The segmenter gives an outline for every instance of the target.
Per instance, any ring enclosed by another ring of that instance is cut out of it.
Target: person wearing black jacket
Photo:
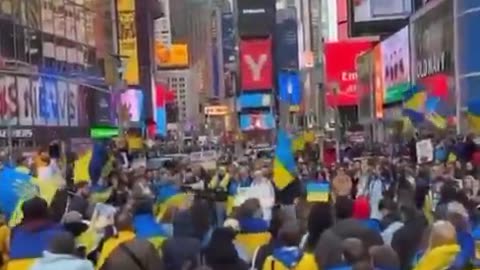
[[[298,198],[302,196],[303,190],[303,186],[301,181],[297,177],[293,181],[282,190],[276,190],[275,196],[277,200],[277,204],[280,204],[282,209],[286,216],[290,217],[291,219],[296,220],[296,212],[295,203]]]

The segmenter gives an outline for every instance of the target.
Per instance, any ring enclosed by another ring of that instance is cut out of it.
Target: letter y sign
[[[261,78],[261,73],[262,69],[266,63],[268,58],[266,54],[262,54],[258,57],[258,61],[256,63],[255,61],[251,55],[245,55],[244,58],[252,74],[252,80],[255,81],[259,81]]]

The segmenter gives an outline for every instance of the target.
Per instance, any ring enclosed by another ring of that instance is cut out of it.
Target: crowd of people
[[[26,200],[21,206],[23,217],[20,223],[11,226],[8,215],[2,214],[0,222],[0,268],[7,270],[48,270],[52,269],[93,270],[193,270],[198,269],[227,270],[315,270],[354,269],[405,270],[480,269],[480,229],[479,222],[480,186],[478,170],[470,161],[472,157],[418,164],[415,159],[401,158],[367,157],[342,164],[324,166],[305,157],[298,159],[296,178],[288,186],[280,190],[275,187],[271,161],[256,160],[243,165],[235,160],[211,173],[191,164],[183,164],[152,170],[145,167],[128,168],[114,165],[108,176],[98,182],[110,191],[100,203],[95,195],[98,189],[91,181],[80,181],[61,187],[50,202],[38,196]],[[306,187],[310,183],[326,183],[330,187],[328,199],[320,201],[310,201]],[[105,217],[100,227],[97,221],[99,204],[116,209],[112,217]],[[20,159],[16,168],[29,171]]]

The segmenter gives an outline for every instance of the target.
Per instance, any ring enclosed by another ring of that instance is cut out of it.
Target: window
[[[26,62],[28,61],[27,56],[28,49],[26,39],[25,29],[23,26],[19,25],[15,25],[14,28],[14,35],[15,59],[21,61]]]
[[[0,51],[2,56],[6,58],[11,58],[12,60],[15,56],[15,50],[14,31],[14,27],[13,23],[6,20],[0,20]]]
[[[41,33],[42,32],[28,28],[24,30],[26,34],[26,38],[28,41],[28,49],[27,54],[28,62],[35,65],[41,66],[42,62],[42,48]]]

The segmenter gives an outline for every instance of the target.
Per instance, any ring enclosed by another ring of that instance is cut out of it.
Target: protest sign
[[[433,145],[431,139],[426,139],[417,142],[416,145],[417,159],[417,163],[420,164],[431,162],[433,161],[434,156],[434,150]]]

